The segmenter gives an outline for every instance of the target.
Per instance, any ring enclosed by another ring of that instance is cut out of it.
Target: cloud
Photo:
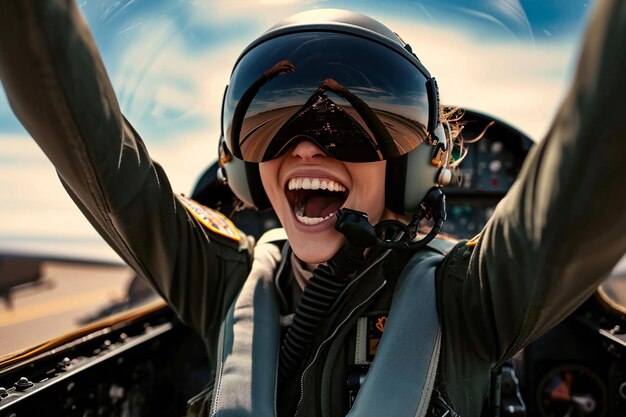
[[[188,194],[191,192],[196,181],[206,168],[217,159],[217,151],[219,134],[217,130],[211,132],[198,132],[180,137],[176,142],[156,144],[150,147],[150,153],[152,158],[162,165],[166,172],[175,192]]]
[[[537,139],[543,136],[569,81],[562,75],[568,73],[573,48],[572,44],[558,43],[523,43],[515,36],[508,35],[495,39],[476,39],[470,26],[445,26],[399,19],[395,15],[389,19],[391,27],[412,43],[419,56],[439,81],[444,101],[486,111],[511,122]],[[144,19],[115,61],[116,70],[113,81],[123,110],[147,142],[173,140],[171,136],[215,129],[219,126],[219,108],[232,65],[246,43],[243,39],[201,45],[190,43],[188,34],[181,30],[176,19],[160,16]],[[256,9],[253,17],[241,12],[253,5],[248,1],[236,1],[226,4],[219,2],[192,2],[187,11],[195,20],[208,25],[216,21],[221,25],[236,24],[242,19],[254,19],[257,23],[265,19],[274,23],[282,16],[301,10],[303,6],[290,3],[279,10],[273,5]],[[528,22],[523,9],[516,0],[508,0],[504,3],[487,0],[479,7],[482,12],[519,33],[524,26],[528,35]]]
[[[188,193],[203,170],[215,159],[219,129],[219,111],[224,88],[235,60],[247,42],[261,32],[241,24],[253,20],[264,29],[284,17],[306,8],[312,8],[316,3],[274,5],[270,4],[251,15],[243,13],[252,1],[229,2],[193,2],[189,12],[198,26],[222,18],[220,25],[241,25],[243,36],[205,44],[190,41],[176,19],[167,16],[145,17],[120,38],[125,42],[105,57],[122,109],[145,140],[152,157],[164,166],[175,191]],[[389,26],[412,44],[416,53],[439,82],[444,103],[460,105],[497,115],[538,140],[543,136],[564,94],[568,82],[567,78],[575,45],[561,43],[523,45],[519,42],[490,41],[469,36],[466,28],[437,26],[433,24],[399,19],[395,16],[389,19]],[[0,205],[0,234],[75,236],[94,237],[95,233],[60,185],[53,168],[32,140],[23,135],[3,135],[0,130],[0,192],[4,193]],[[511,1],[511,10],[505,11],[522,22],[522,17]],[[8,111],[0,101],[0,112]]]
[[[321,0],[233,0],[231,1],[195,1],[191,3],[190,11],[196,24],[213,24],[213,22],[226,22],[242,24],[244,21],[255,28],[259,28],[263,31],[268,29],[282,19],[301,11],[308,10],[315,7],[316,3],[320,3]]]
[[[195,130],[206,130],[219,125],[219,111],[225,86],[228,82],[230,71],[239,51],[229,46],[210,45],[204,48],[190,45],[182,33],[176,30],[175,22],[166,19],[145,22],[142,27],[136,29],[136,34],[115,59],[117,69],[113,81],[122,110],[147,142],[163,140],[176,140],[171,136]]]
[[[0,146],[3,150],[0,157],[4,163],[14,164],[35,165],[39,163],[43,154],[38,147],[35,142],[30,139],[28,135],[24,134],[0,134]]]
[[[136,40],[125,47],[118,60],[118,68],[113,80],[120,104],[126,113],[141,117],[148,115],[154,116],[153,111],[155,107],[168,108],[184,116],[194,113],[199,106],[193,99],[194,81],[197,77],[198,71],[197,65],[198,59],[192,60],[186,60],[190,54],[184,50],[185,45],[173,30],[173,23],[166,20],[155,24],[142,25],[142,29],[137,31]],[[147,37],[147,30],[153,33]],[[157,116],[156,121],[161,122]]]
[[[391,27],[408,40],[415,39],[422,40],[414,48],[422,60],[438,79],[444,102],[467,106],[496,115],[512,123],[536,139],[541,138],[546,131],[565,90],[568,80],[562,74],[568,73],[573,47],[559,43],[534,45],[499,40],[492,42],[482,41],[478,43],[463,30],[396,20]],[[140,33],[136,36],[137,41],[127,46],[120,59],[119,70],[115,78],[122,108],[148,142],[177,129],[188,132],[213,129],[219,126],[219,107],[232,65],[238,55],[240,49],[231,45],[221,47],[214,45],[203,50],[189,48],[180,34],[175,33],[174,23],[161,20],[143,25],[152,35]]]
[[[514,37],[518,37],[516,28],[511,26],[509,22],[504,21],[499,18],[488,12],[470,9],[471,8],[462,8],[463,13],[488,23],[499,29],[505,33],[512,35]],[[524,31],[526,36],[530,34],[532,38],[532,32],[528,31]]]
[[[229,46],[212,45],[202,50],[190,46],[176,29],[174,22],[167,19],[156,19],[135,27],[132,39],[119,52],[104,57],[107,66],[114,69],[112,78],[122,109],[145,139],[152,157],[164,166],[168,173],[174,190],[189,194],[198,177],[210,163],[216,159],[219,130],[219,108],[232,65],[240,51]],[[58,180],[55,170],[32,139],[26,135],[3,133],[0,129],[0,191],[4,196],[0,203],[0,235],[76,237],[98,239],[96,233],[68,196]]]
[[[495,18],[498,14],[501,18],[497,20],[504,20],[507,26],[514,26],[520,32],[524,33],[524,32],[532,38],[532,30],[527,16],[523,6],[522,6],[518,0],[486,0],[484,8],[487,14],[492,14]]]
[[[0,191],[3,197],[0,203],[0,235],[49,237],[80,238],[99,239],[97,234],[66,193],[57,176],[54,168],[32,139],[27,136],[11,135],[0,135],[0,146],[5,157],[13,163],[0,163]],[[204,169],[214,160],[217,147],[217,135],[193,134],[195,135],[181,137],[177,141],[155,144],[150,149],[151,156],[165,167],[174,191],[188,194]]]
[[[420,59],[438,81],[442,101],[447,104],[464,106],[494,115],[507,121],[537,140],[545,135],[569,83],[569,74],[575,45],[562,43],[545,43],[538,46],[498,40],[491,42],[483,41],[477,44],[474,39],[469,39],[464,29],[434,26],[427,23],[416,25],[411,22],[395,21],[393,27],[413,48]]]
[[[3,149],[3,154],[11,163],[0,164],[0,191],[3,196],[0,206],[0,235],[22,235],[41,236],[46,235],[95,237],[96,234],[66,193],[59,181],[55,170],[33,140],[27,136],[11,135],[0,135],[0,148]]]

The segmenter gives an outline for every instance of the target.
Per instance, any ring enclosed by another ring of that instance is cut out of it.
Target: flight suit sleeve
[[[592,293],[626,251],[626,211],[624,207],[626,184],[626,132],[624,128],[626,81],[626,2],[619,0],[599,1],[590,21],[573,84],[546,138],[531,151],[517,180],[484,229],[474,249],[461,244],[446,258],[438,292],[442,293],[439,305],[447,330],[449,359],[463,349],[473,350],[474,357],[494,362],[510,357],[568,315]],[[467,364],[455,364],[460,379]]]
[[[247,238],[231,239],[212,232],[203,226],[177,199],[162,168],[151,159],[140,137],[122,115],[104,67],[88,28],[74,2],[65,0],[9,0],[0,2],[0,76],[12,108],[17,116],[56,168],[64,187],[92,224],[104,238],[131,267],[154,284],[158,291],[178,312],[182,319],[205,335],[216,333],[221,318],[245,279],[250,266],[251,245]]]

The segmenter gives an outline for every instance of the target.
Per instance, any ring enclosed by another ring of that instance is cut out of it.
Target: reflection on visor
[[[290,34],[265,42],[247,53],[235,68],[225,102],[224,121],[228,146],[235,156],[250,162],[262,162],[278,157],[298,141],[305,139],[312,140],[331,156],[344,161],[363,162],[383,160],[403,155],[421,144],[427,136],[428,101],[425,86],[426,78],[412,63],[395,51],[373,42],[347,35],[324,33]]]

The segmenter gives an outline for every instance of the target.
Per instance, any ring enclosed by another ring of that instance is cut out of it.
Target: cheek
[[[378,223],[381,219],[383,213],[385,209],[385,193],[384,180],[381,184],[372,184],[367,191],[368,201],[367,199],[368,210],[367,210],[370,221],[374,224]]]
[[[270,203],[278,218],[281,224],[285,225],[285,221],[289,214],[290,209],[284,197],[284,193],[283,188],[279,185],[280,160],[271,160],[273,161],[264,162],[259,164],[259,171],[263,187],[266,193]]]
[[[385,208],[385,182],[386,164],[383,160],[382,162],[366,163],[346,163],[352,176],[357,194],[357,204],[361,206],[360,210],[367,212],[370,221],[374,224],[378,222],[381,218]]]
[[[272,204],[274,203],[280,189],[278,182],[278,177],[279,169],[280,165],[276,159],[271,161],[265,162],[259,164],[259,171],[262,183],[265,191]]]

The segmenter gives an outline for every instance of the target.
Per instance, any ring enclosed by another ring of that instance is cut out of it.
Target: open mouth
[[[348,197],[349,191],[346,186],[336,181],[324,178],[306,177],[297,177],[289,180],[286,185],[285,190],[287,198],[298,221],[307,225],[315,225],[330,219],[343,205]]]

